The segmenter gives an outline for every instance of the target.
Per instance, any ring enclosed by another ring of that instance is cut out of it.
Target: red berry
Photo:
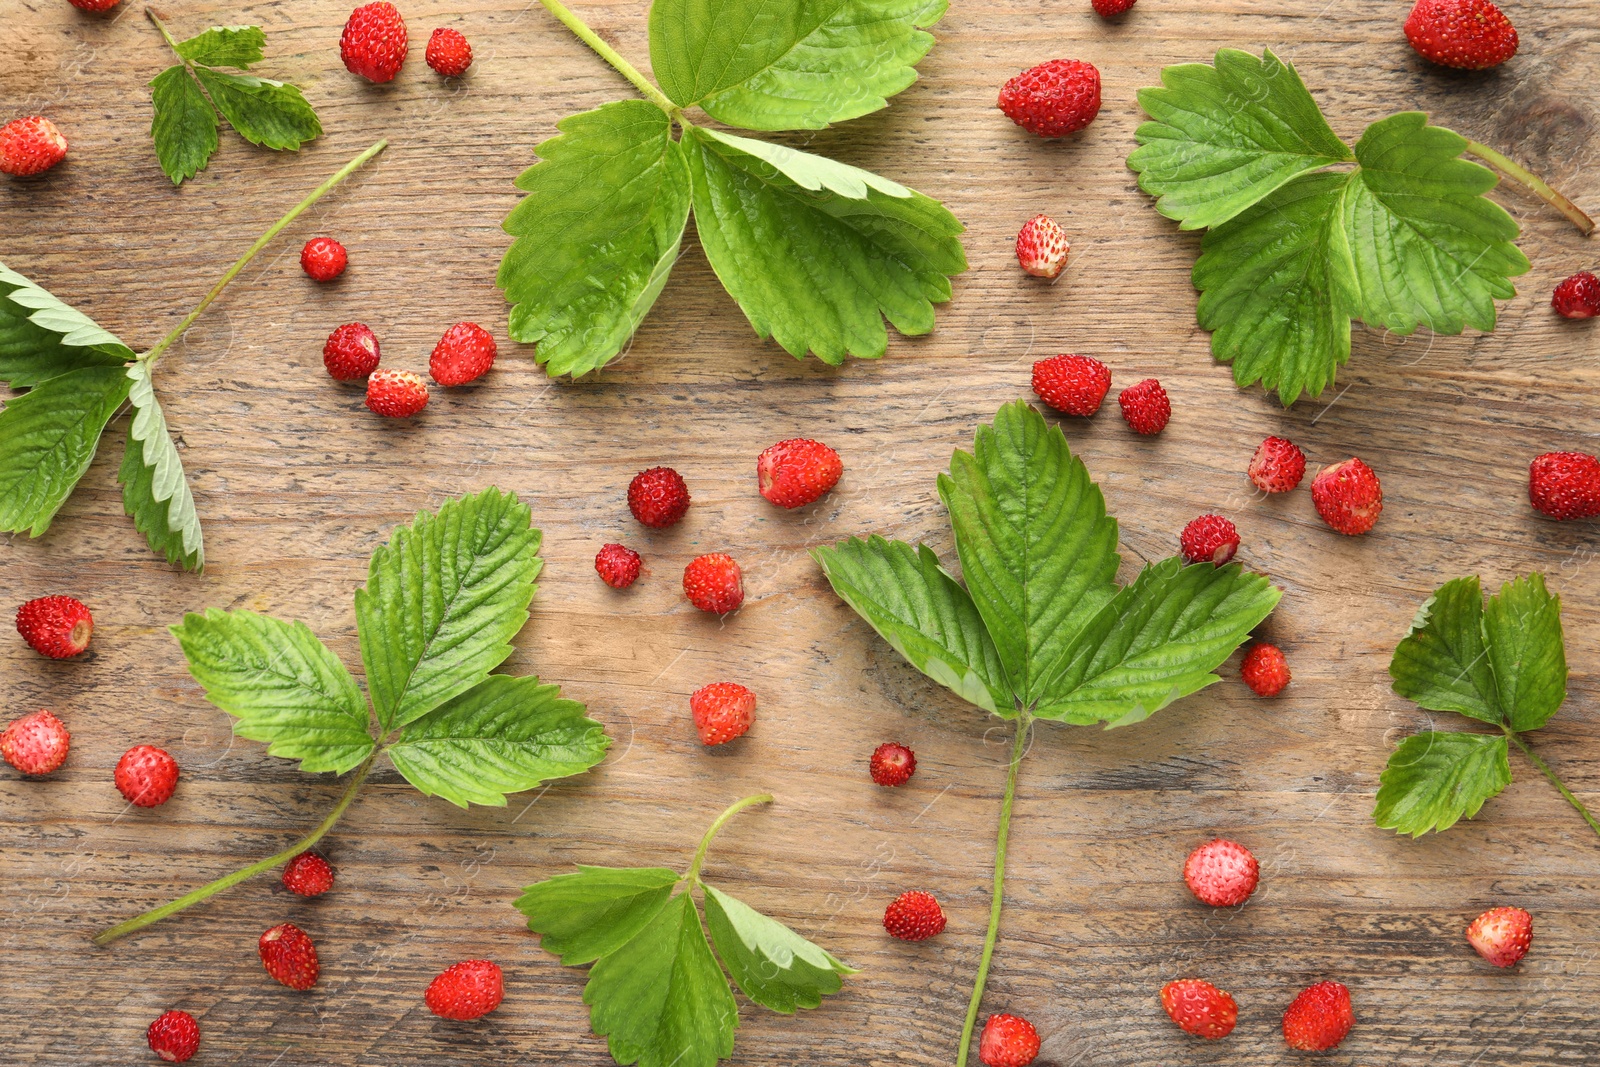
[[[1254,645],[1245,656],[1241,665],[1241,676],[1248,686],[1257,694],[1264,697],[1276,696],[1290,683],[1291,675],[1285,658],[1279,647],[1263,642]]]
[[[200,1033],[197,1022],[193,1016],[181,1010],[169,1010],[154,1020],[147,1029],[147,1040],[150,1048],[161,1060],[172,1063],[184,1063],[194,1056],[199,1047]]]
[[[1255,453],[1248,468],[1248,476],[1256,487],[1265,493],[1280,493],[1292,491],[1300,484],[1306,470],[1306,458],[1301,449],[1286,439],[1270,435],[1262,441]]]
[[[1532,917],[1526,910],[1513,907],[1496,907],[1483,913],[1470,924],[1465,933],[1467,940],[1484,959],[1498,967],[1505,968],[1513,966],[1525,957],[1531,945],[1532,932]]]
[[[385,83],[393,79],[402,66],[408,51],[407,33],[403,19],[394,5],[386,0],[378,0],[353,10],[346,23],[340,41],[341,57],[348,70],[377,83]]]
[[[1033,363],[1032,389],[1047,406],[1066,414],[1087,417],[1097,412],[1110,386],[1111,374],[1105,363],[1091,357],[1069,354],[1061,354]]]
[[[69,0],[71,5],[81,10],[97,13],[105,12],[117,6],[120,0]]]
[[[1057,223],[1047,215],[1038,214],[1025,223],[1017,235],[1015,249],[1018,261],[1024,272],[1032,276],[1053,279],[1060,275],[1068,259],[1070,244],[1065,233]]]
[[[757,462],[758,488],[761,495],[775,505],[790,509],[811,504],[832,490],[842,475],[842,462],[836,450],[820,442],[807,439],[789,439],[770,446],[761,453]]]
[[[1119,395],[1119,402],[1125,422],[1136,432],[1143,435],[1158,435],[1168,423],[1171,413],[1170,401],[1166,392],[1157,379],[1145,379],[1123,390]]]
[[[720,745],[744,735],[752,725],[756,704],[756,695],[743,685],[729,682],[707,684],[690,695],[691,712],[702,743],[708,746]]]
[[[1588,271],[1579,271],[1561,282],[1552,292],[1551,306],[1562,316],[1571,319],[1584,319],[1600,316],[1600,278]]]
[[[454,964],[434,978],[424,993],[425,1002],[431,1013],[446,1019],[461,1021],[475,1020],[499,1007],[504,995],[503,973],[498,965],[488,960],[469,960]]]
[[[632,585],[638,578],[641,568],[641,558],[638,553],[620,544],[609,543],[602,546],[595,559],[595,570],[607,585],[616,589],[623,589]]]
[[[67,142],[57,127],[48,119],[41,116],[30,116],[13,120],[0,127],[0,172],[21,177],[36,175],[57,165],[67,155]]]
[[[1363,534],[1372,529],[1382,511],[1382,488],[1375,472],[1357,457],[1341,463],[1326,467],[1317,474],[1312,483],[1313,502],[1318,513],[1328,525],[1341,534],[1352,536]]]
[[[466,38],[458,31],[452,28],[441,27],[434,30],[430,37],[425,50],[425,58],[429,67],[445,78],[458,77],[466,72],[473,60],[472,48]]]
[[[323,351],[325,367],[330,376],[339,381],[351,381],[364,379],[379,367],[380,351],[378,340],[367,325],[356,322],[339,326],[327,338]]]
[[[1037,1056],[1040,1046],[1040,1039],[1033,1025],[1021,1017],[1002,1013],[993,1015],[987,1019],[980,1039],[979,1056],[985,1067],[1027,1067]]]
[[[884,927],[889,934],[899,940],[914,942],[926,940],[941,933],[946,928],[946,918],[936,898],[931,894],[920,891],[907,891],[896,898],[887,906],[883,920]]]
[[[1284,1012],[1282,1024],[1285,1041],[1291,1049],[1310,1051],[1326,1051],[1339,1045],[1353,1026],[1354,1016],[1348,989],[1343,984],[1324,980],[1303,990]]]
[[[1102,103],[1099,71],[1091,64],[1074,60],[1055,59],[1031,68],[1010,79],[1001,89],[998,101],[999,108],[1019,126],[1041,137],[1058,137],[1081,130],[1094,120]]]
[[[630,511],[640,523],[653,528],[664,528],[674,525],[684,517],[690,504],[690,496],[684,481],[676,471],[667,467],[654,467],[636,474],[630,483],[627,494]]]
[[[315,897],[330,890],[334,883],[334,873],[326,858],[315,852],[307,851],[294,856],[284,868],[282,879],[285,888],[298,895],[306,897]]]
[[[384,416],[401,418],[413,416],[425,408],[429,399],[429,391],[419,375],[408,371],[378,370],[368,380],[365,404],[374,413]]]
[[[1199,979],[1182,979],[1167,983],[1160,991],[1160,998],[1163,1008],[1176,1024],[1187,1033],[1207,1039],[1219,1039],[1231,1033],[1237,1023],[1237,1004],[1231,996],[1210,983]]]
[[[270,928],[260,936],[258,948],[263,965],[270,976],[287,987],[297,990],[308,990],[316,984],[320,970],[316,948],[309,935],[294,924],[286,922]]]
[[[744,599],[741,571],[737,563],[725,553],[714,553],[695,558],[685,569],[683,579],[684,592],[693,605],[701,610],[717,614],[725,614],[740,608]]]
[[[166,751],[151,745],[138,745],[127,750],[116,765],[113,776],[116,786],[128,802],[141,807],[156,807],[171,799],[179,777],[179,765]]]
[[[348,258],[346,250],[340,242],[328,237],[318,237],[307,241],[302,250],[300,262],[304,273],[317,282],[329,282],[343,273],[347,266]]]
[[[1249,850],[1236,842],[1218,838],[1195,848],[1187,858],[1184,867],[1184,880],[1198,901],[1214,907],[1234,907],[1244,903],[1256,888],[1259,878],[1259,864]]]
[[[1111,18],[1124,13],[1133,7],[1136,0],[1091,0],[1094,11],[1103,18]]]
[[[460,322],[449,328],[435,347],[430,357],[430,373],[436,382],[447,387],[463,385],[479,378],[491,368],[498,352],[494,336],[473,322]]]
[[[899,786],[908,781],[916,771],[916,761],[914,753],[909,747],[893,742],[882,744],[875,749],[869,763],[869,772],[873,781],[880,786]]]
[[[15,618],[16,628],[30,647],[43,656],[54,659],[64,659],[78,655],[88,647],[93,630],[93,617],[86,605],[72,597],[56,595],[33,599],[19,606]]]
[[[1517,33],[1507,16],[1490,0],[1418,0],[1404,24],[1404,32],[1414,50],[1425,59],[1446,66],[1465,69],[1483,69],[1499,65],[1512,57],[1518,49]]]
[[[70,735],[62,721],[48,710],[40,710],[21,717],[11,722],[0,735],[0,757],[24,775],[42,775],[51,773],[60,767],[66,759],[70,746]]]
[[[1600,516],[1600,458],[1580,452],[1554,452],[1538,456],[1531,462],[1529,472],[1529,495],[1532,506],[1545,515],[1560,520]]]
[[[1213,514],[1203,514],[1190,521],[1183,529],[1180,536],[1180,547],[1185,561],[1190,564],[1210,562],[1217,566],[1225,564],[1233,558],[1240,544],[1240,536],[1234,523],[1224,517]]]

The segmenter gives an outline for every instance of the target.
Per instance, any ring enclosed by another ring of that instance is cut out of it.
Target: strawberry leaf
[[[246,74],[232,74],[217,72],[204,67],[195,67],[195,75],[217,108],[237,133],[251,143],[276,150],[297,150],[302,144],[319,136],[323,130],[315,113],[295,86]]]
[[[150,363],[140,361],[126,368],[131,385],[129,398],[134,412],[119,478],[123,485],[124,507],[154,551],[188,570],[203,570],[204,556],[201,526],[181,462],[153,388]]]
[[[14,389],[29,388],[60,374],[91,367],[119,366],[135,358],[134,351],[102,327],[23,276],[0,264],[0,380]]]
[[[615,951],[639,933],[664,906],[682,876],[667,868],[607,868],[580,865],[577,873],[559,875],[526,888],[515,904],[526,917],[529,928],[540,935],[542,948],[559,956],[564,966],[582,966]]]
[[[1507,738],[1503,735],[1426,732],[1408,737],[1391,756],[1381,777],[1374,815],[1377,826],[1417,837],[1431,830],[1446,830],[1461,818],[1474,816],[1486,801],[1501,792],[1511,781]]]
[[[121,365],[85,367],[52,377],[9,400],[0,415],[0,531],[27,532],[35,538],[43,534],[91,463],[105,427],[126,400],[131,382]]]
[[[1498,726],[1504,722],[1483,628],[1483,597],[1477,576],[1446,581],[1418,610],[1409,633],[1397,646],[1389,668],[1395,692],[1429,710],[1455,712]]]
[[[704,888],[706,921],[718,955],[740,990],[754,1002],[779,1013],[791,1014],[798,1008],[817,1008],[822,997],[840,991],[842,975],[858,973],[788,927],[754,910],[743,902],[706,884]]]
[[[178,65],[167,69],[149,83],[152,94],[152,117],[151,134],[161,169],[175,185],[202,171],[219,146],[217,112],[185,67]]]
[[[1559,599],[1548,592],[1542,575],[1537,573],[1505,583],[1498,595],[1491,597],[1482,618],[1489,662],[1496,686],[1499,706],[1512,731],[1520,732],[1541,728],[1565,701],[1567,674]]]
[[[213,27],[195,36],[177,43],[174,49],[180,57],[192,63],[213,67],[222,66],[247,69],[250,65],[263,59],[266,40],[262,29],[254,26]]]

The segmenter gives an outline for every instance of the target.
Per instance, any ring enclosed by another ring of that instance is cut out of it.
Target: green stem
[[[94,944],[101,947],[205,900],[237,884],[286,862],[298,854],[311,848],[331,830],[354,800],[369,772],[377,755],[376,749],[356,770],[337,804],[319,826],[286,849],[267,858],[210,883],[170,902],[100,932],[93,937]]]
[[[1564,798],[1571,804],[1594,831],[1600,836],[1600,823],[1584,804],[1567,788],[1543,759],[1536,755],[1517,733],[1503,727],[1507,736],[1544,775]]]
[[[979,965],[961,1036],[956,1067],[965,1067],[997,939],[1001,914],[1009,833],[1019,766],[1024,754],[1033,718],[1028,711],[1022,711],[1018,718],[1003,796],[998,829],[989,920]]]
[[[649,100],[670,115],[675,116],[681,110],[639,71],[605,42],[576,15],[558,0],[540,0],[543,6],[610,65],[620,73]]]
[[[774,798],[770,793],[745,797],[723,811],[713,822],[701,839],[686,878],[692,884],[699,884],[699,874],[712,839],[729,820],[740,812],[751,806],[773,802]]]
[[[1594,221],[1574,203],[1534,174],[1504,155],[1480,143],[1468,140],[1466,147],[1467,151],[1483,159],[1512,180],[1556,208],[1570,220],[1585,237],[1591,235],[1596,227]]]
[[[348,162],[267,229],[224,274],[193,310],[165,337],[139,358],[153,364],[172,344],[176,342],[254,257],[280,232],[299,216],[363,165],[387,147],[387,140],[380,140]]]
[[[188,62],[179,52],[178,43],[169,31],[161,18],[151,8],[145,7],[145,14],[158,30],[174,53],[185,66],[189,66]]]

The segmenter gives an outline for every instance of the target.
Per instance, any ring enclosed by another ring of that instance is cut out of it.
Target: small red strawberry
[[[1241,664],[1241,677],[1256,694],[1265,697],[1277,696],[1291,682],[1291,674],[1282,651],[1276,646],[1263,642],[1254,645],[1245,656]]]
[[[1357,457],[1322,469],[1313,480],[1312,489],[1313,501],[1318,513],[1327,524],[1339,533],[1349,536],[1364,534],[1374,526],[1382,510],[1382,487],[1375,472]]]
[[[258,947],[263,966],[271,977],[291,989],[308,990],[316,984],[320,969],[316,948],[310,937],[293,923],[286,922],[267,929],[260,937]]]
[[[302,250],[300,261],[304,273],[316,282],[329,282],[343,273],[348,263],[347,251],[341,243],[330,237],[316,237],[306,242]]]
[[[1600,516],[1600,458],[1580,452],[1553,452],[1538,456],[1529,465],[1529,495],[1532,506],[1545,515],[1560,520]]]
[[[1059,137],[1082,130],[1094,120],[1101,106],[1101,84],[1098,70],[1091,64],[1074,60],[1056,59],[1036,66],[1017,75],[1005,83],[999,94],[998,106],[1017,125],[1041,137]]]
[[[1231,1033],[1237,1022],[1237,1006],[1233,997],[1210,983],[1199,979],[1183,979],[1170,982],[1163,986],[1160,992],[1162,1006],[1175,1023],[1187,1033],[1207,1039],[1219,1039]]]
[[[386,0],[378,0],[353,10],[346,23],[340,41],[341,57],[348,70],[376,83],[386,83],[393,79],[400,69],[408,53],[407,33],[403,19],[394,5]]]
[[[191,1014],[180,1010],[169,1010],[154,1020],[147,1029],[147,1041],[152,1052],[165,1062],[182,1063],[192,1058],[198,1050],[200,1039],[200,1031],[196,1020]]]
[[[706,746],[720,745],[744,735],[752,725],[756,704],[755,694],[743,685],[730,682],[719,682],[707,685],[695,691],[690,697],[691,712],[701,741]]]
[[[50,169],[62,161],[67,153],[67,143],[60,131],[50,120],[41,116],[31,116],[13,120],[0,127],[0,172],[19,177],[33,176]]]
[[[1518,35],[1507,16],[1490,0],[1418,0],[1404,24],[1404,32],[1414,50],[1425,59],[1449,67],[1477,70],[1497,66],[1514,56],[1518,47]]]
[[[1036,1057],[1040,1048],[1040,1038],[1034,1026],[1022,1017],[1001,1013],[992,1015],[986,1020],[979,1044],[979,1058],[986,1067],[1028,1067]]]
[[[1042,401],[1051,408],[1066,414],[1087,417],[1098,411],[1111,384],[1111,373],[1104,363],[1091,357],[1069,354],[1061,354],[1033,363],[1032,388]]]
[[[685,594],[693,605],[703,611],[718,614],[726,614],[740,608],[744,599],[741,569],[728,554],[714,553],[694,558],[684,570],[683,587]]]
[[[1588,271],[1580,271],[1564,280],[1553,290],[1551,304],[1555,311],[1563,317],[1571,319],[1585,319],[1600,316],[1600,278]]]
[[[615,589],[629,588],[637,579],[641,569],[641,558],[638,553],[620,544],[609,543],[602,546],[595,559],[595,570],[605,583]]]
[[[869,761],[869,772],[872,779],[878,785],[891,787],[903,785],[915,774],[916,760],[913,750],[903,745],[891,742],[882,744],[875,749]]]
[[[131,748],[121,757],[114,770],[114,780],[117,788],[129,803],[142,807],[155,807],[165,803],[173,795],[179,776],[179,765],[166,751],[151,745],[138,745]]]
[[[1053,279],[1060,275],[1068,259],[1070,244],[1066,235],[1059,225],[1046,214],[1038,214],[1026,222],[1017,235],[1015,249],[1017,259],[1024,272],[1032,276]]]
[[[1282,1026],[1285,1040],[1290,1048],[1305,1051],[1326,1051],[1339,1045],[1353,1026],[1354,1016],[1348,989],[1338,982],[1323,981],[1304,989],[1284,1012]]]
[[[834,449],[818,441],[797,438],[782,441],[767,448],[759,456],[756,464],[759,492],[768,501],[783,508],[790,509],[811,504],[832,490],[843,473],[842,461]]]
[[[472,49],[464,35],[452,28],[441,27],[434,30],[430,37],[425,50],[425,58],[429,67],[445,78],[460,77],[470,66],[473,59]]]
[[[463,385],[479,378],[491,368],[497,355],[497,346],[493,336],[474,322],[460,322],[449,328],[435,347],[430,357],[430,375],[441,385],[448,387]]]
[[[494,1010],[501,1004],[504,996],[503,972],[493,961],[478,959],[456,963],[435,977],[424,993],[425,1003],[432,1013],[443,1018],[458,1021],[473,1021]]]
[[[334,872],[327,860],[316,852],[307,851],[294,856],[283,869],[282,882],[285,888],[299,896],[315,897],[330,890],[334,883]]]
[[[1213,514],[1203,514],[1190,521],[1181,532],[1180,545],[1184,561],[1191,564],[1206,562],[1221,566],[1232,559],[1240,545],[1240,536],[1234,523],[1224,517]]]
[[[419,375],[408,371],[378,370],[371,375],[367,382],[366,405],[374,413],[387,417],[405,418],[415,415],[425,408],[429,399],[429,391]]]
[[[86,605],[72,597],[56,595],[32,599],[21,605],[16,612],[15,623],[18,631],[30,647],[47,658],[64,659],[78,655],[88,647],[94,626],[92,615]]]
[[[0,757],[24,775],[46,775],[58,769],[66,759],[70,746],[70,734],[61,720],[48,710],[40,710],[21,717],[11,722],[0,735]]]
[[[1474,949],[1486,960],[1497,967],[1506,968],[1513,966],[1526,956],[1531,945],[1532,931],[1532,917],[1526,910],[1513,907],[1496,907],[1481,914],[1466,929],[1465,936]]]
[[[1118,398],[1124,419],[1133,430],[1142,435],[1158,435],[1168,423],[1171,413],[1170,399],[1158,380],[1153,378],[1144,380],[1123,390]]]
[[[1094,11],[1103,18],[1111,18],[1124,13],[1133,7],[1136,0],[1091,0]]]
[[[922,941],[938,935],[945,929],[947,920],[936,898],[931,894],[920,891],[906,891],[896,898],[887,906],[883,919],[884,929],[896,939],[912,942]]]
[[[637,473],[630,483],[627,496],[629,508],[636,520],[648,527],[663,528],[672,526],[684,517],[690,504],[690,496],[685,482],[674,469],[666,467],[655,467]]]
[[[1306,470],[1306,457],[1300,448],[1286,439],[1270,435],[1262,441],[1255,453],[1248,468],[1248,476],[1256,487],[1266,493],[1282,493],[1292,491],[1300,484]]]
[[[328,336],[323,349],[325,367],[329,375],[338,381],[353,381],[367,378],[378,367],[380,360],[380,347],[377,339],[369,327],[362,323],[356,322],[339,326]]]
[[[1184,880],[1198,901],[1214,907],[1234,907],[1244,903],[1257,887],[1259,876],[1259,865],[1255,857],[1243,846],[1233,841],[1218,838],[1197,847],[1188,856],[1184,866]]]
[[[72,6],[85,11],[99,13],[110,10],[119,4],[121,0],[69,0]]]

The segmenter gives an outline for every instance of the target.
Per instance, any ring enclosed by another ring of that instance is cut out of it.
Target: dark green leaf
[[[1536,573],[1505,584],[1498,595],[1491,598],[1482,618],[1489,660],[1498,696],[1498,705],[1515,731],[1533,730],[1543,726],[1565,701],[1567,672],[1559,599],[1548,592],[1542,575]]]
[[[1445,830],[1461,818],[1475,815],[1486,800],[1500,793],[1511,781],[1507,738],[1502,735],[1426,732],[1407,738],[1391,756],[1381,777],[1374,815],[1377,826],[1416,836],[1432,830]]]
[[[560,956],[562,964],[572,966],[589,963],[614,951],[635,937],[661,910],[682,876],[667,868],[610,868],[579,865],[579,872],[559,875],[525,888],[515,905],[526,916],[530,929],[541,935],[541,947]]]
[[[755,1003],[784,1014],[791,1014],[798,1008],[817,1008],[823,996],[839,992],[842,975],[857,972],[786,926],[707,884],[704,888],[706,920],[718,954],[741,991]]]
[[[0,264],[0,380],[15,389],[27,388],[61,374],[80,369],[120,365],[134,358],[133,350],[88,318],[24,277]]]
[[[1504,722],[1483,630],[1483,598],[1477,576],[1446,581],[1418,610],[1410,632],[1397,646],[1390,667],[1394,691],[1429,710],[1456,712],[1497,726]]]
[[[151,133],[161,169],[175,185],[193,176],[205,167],[218,146],[218,122],[216,112],[184,66],[178,65],[165,70],[151,82],[153,112]]]
[[[122,365],[86,367],[53,377],[9,400],[0,415],[0,530],[41,536],[89,467],[105,427],[129,395],[130,381]]]
[[[244,69],[263,58],[265,45],[265,35],[261,28],[253,26],[235,26],[231,27],[213,27],[200,34],[178,43],[176,49],[179,55],[192,62],[208,66],[225,66]]]
[[[252,143],[276,150],[294,150],[322,133],[320,122],[296,86],[243,74],[227,74],[200,67],[195,73],[204,89],[235,131]]]

